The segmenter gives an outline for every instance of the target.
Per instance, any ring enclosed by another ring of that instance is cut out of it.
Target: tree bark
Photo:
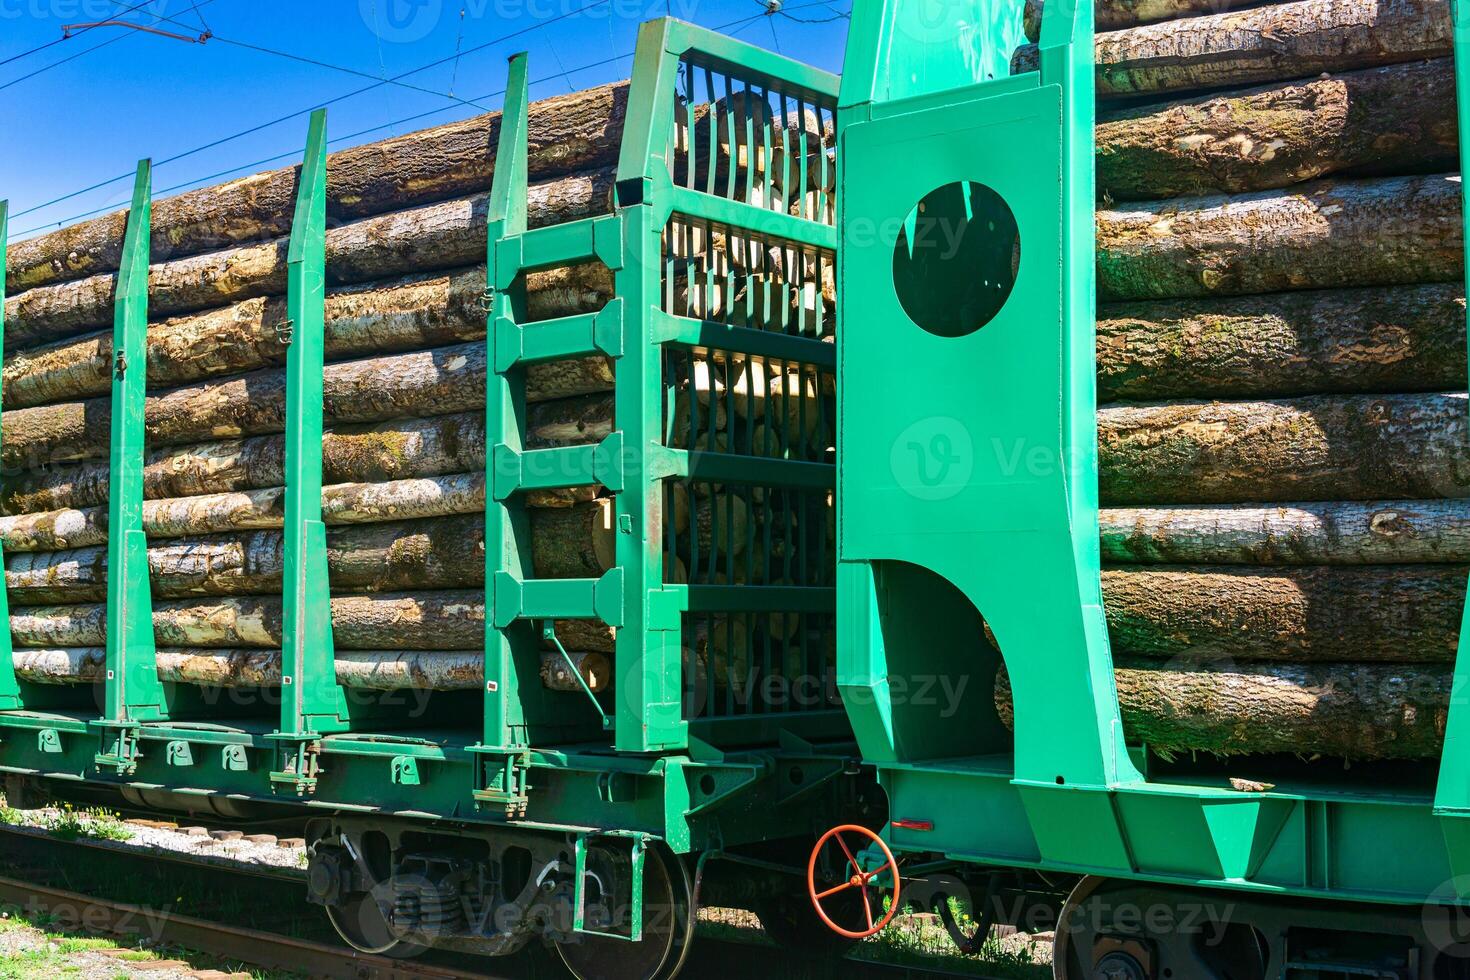
[[[328,525],[362,524],[485,512],[484,472],[371,483],[336,484],[322,488],[323,518]],[[284,522],[285,487],[144,501],[142,523],[149,538],[166,538],[282,527]],[[104,544],[108,540],[108,508],[98,506],[0,517],[0,531],[8,553],[58,550]]]
[[[1428,563],[1470,563],[1470,500],[1395,500],[1391,501],[1302,502],[1272,506],[1211,505],[1191,507],[1104,508],[1100,513],[1102,557],[1105,562],[1136,564],[1345,565]]]
[[[1099,411],[1100,496],[1105,505],[1120,505],[1470,497],[1470,450],[1465,393],[1441,394],[1322,396],[1254,402],[1111,406]]]
[[[1166,758],[1199,751],[1219,756],[1282,753],[1358,760],[1435,758],[1441,751],[1448,710],[1453,669],[1445,665],[1279,664],[1211,668],[1184,665],[1165,667],[1121,661],[1114,672],[1125,734]],[[1009,676],[1003,667],[997,679],[995,701],[1003,722],[1014,727]]]
[[[1258,296],[1108,304],[1100,308],[1097,332],[1098,400],[1240,399],[1314,394],[1443,391],[1463,386],[1466,374],[1464,286],[1449,283],[1418,286],[1289,292]]]
[[[1102,578],[1104,604],[1115,653],[1189,663],[1276,661],[1303,663],[1345,660],[1406,663],[1454,661],[1465,600],[1467,567],[1463,565],[1401,565],[1261,569],[1223,566],[1105,569]]]
[[[481,647],[484,641],[484,590],[445,590],[335,596],[330,600],[334,640],[337,650],[372,649],[454,650]],[[282,605],[280,597],[267,595],[160,601],[152,606],[156,641],[159,647],[227,648],[232,647],[279,647],[282,641]],[[18,608],[11,616],[10,628],[15,645],[27,647],[104,647],[106,640],[106,604],[77,604]],[[566,638],[562,639],[569,649],[579,649]]]
[[[476,196],[413,208],[330,228],[326,236],[326,264],[328,284],[341,285],[377,281],[413,273],[470,266],[484,260],[487,243],[486,197]],[[225,306],[249,298],[285,294],[288,240],[278,239],[151,265],[149,272],[149,310],[153,317],[183,314]],[[7,346],[12,350],[106,327],[112,320],[116,274],[107,273],[31,289],[6,301]],[[607,212],[611,204],[612,171],[600,170],[558,178],[529,188],[529,221],[534,227]]]
[[[1283,187],[1335,174],[1390,174],[1447,172],[1458,169],[1458,143],[1453,60],[1442,58],[1187,100],[1109,112],[1096,125],[1098,194],[1116,200],[1143,200],[1217,193],[1239,193]]]
[[[1100,97],[1163,93],[1189,90],[1234,87],[1381,65],[1418,61],[1448,55],[1452,44],[1452,21],[1447,0],[1303,0],[1098,34],[1095,41],[1097,92]],[[1037,46],[1027,44],[1017,50],[1012,60],[1012,73],[1037,70]]]
[[[328,483],[378,482],[484,470],[485,460],[483,411],[418,419],[397,420],[372,426],[350,426],[326,432],[323,441],[323,482]],[[149,451],[145,456],[144,497],[155,499],[255,490],[284,484],[284,439],[280,436],[265,436]],[[4,482],[3,513],[18,514],[100,505],[108,500],[108,462],[90,462],[24,473]]]
[[[335,592],[367,592],[473,588],[484,583],[484,517],[480,513],[427,519],[329,528],[327,536],[329,583]],[[284,544],[280,530],[260,530],[238,534],[196,536],[150,542],[148,557],[153,596],[163,599],[196,596],[267,594],[280,592]],[[532,512],[531,554],[538,577],[598,577],[615,563],[608,506],[604,500],[570,508]],[[61,551],[17,554],[6,558],[6,581],[13,606],[95,602],[105,600],[106,547],[95,546]]]
[[[1213,14],[1225,9],[1240,9],[1258,5],[1269,0],[1250,0],[1234,4],[1227,0],[1095,0],[1095,31],[1101,32],[1118,30],[1139,25]],[[1044,0],[1027,0],[1024,12],[1024,28],[1027,38],[1033,42],[1039,41]]]
[[[479,306],[486,284],[484,266],[454,272],[334,289],[326,297],[325,352],[329,361],[413,351],[484,339],[486,315]],[[167,387],[284,364],[289,347],[281,342],[276,326],[288,317],[284,297],[249,299],[235,305],[151,324],[148,341],[148,383],[154,387]],[[113,335],[108,330],[18,352],[6,360],[3,377],[4,407],[10,410],[110,392]],[[611,273],[600,264],[587,264],[528,275],[528,305],[531,318],[538,319],[595,311],[612,295]],[[585,392],[588,377],[606,378],[601,388],[610,387],[610,368],[598,357],[599,372],[586,368],[569,378],[583,361],[531,365],[527,370],[528,397],[534,400]]]
[[[330,425],[369,423],[404,417],[430,417],[482,410],[486,399],[486,347],[482,341],[326,365],[323,376],[325,422]],[[144,428],[150,447],[193,444],[203,440],[283,432],[286,421],[286,372],[282,369],[269,369],[231,378],[212,380],[147,397]],[[0,462],[13,469],[27,470],[62,462],[105,456],[109,446],[111,397],[10,410],[0,417],[5,437],[0,452]],[[548,424],[542,418],[559,417],[557,402],[574,402],[584,411],[598,412],[598,422],[611,427],[611,399],[600,396],[567,399],[568,392],[542,390],[532,412],[535,426]]]
[[[327,157],[327,200],[329,221],[340,222],[490,189],[501,117],[497,112],[374,143],[344,149]],[[261,173],[157,201],[152,210],[152,257],[155,262],[289,234],[297,190],[299,166]],[[611,164],[620,146],[628,84],[621,82],[534,102],[528,112],[528,172],[535,179]],[[117,269],[127,217],[123,210],[10,246],[6,289],[9,293]]]
[[[1205,197],[1126,205],[1097,211],[1099,297],[1108,300],[1157,299],[1309,289],[1459,281],[1464,266],[1459,176],[1439,175],[1355,181],[1320,181],[1285,192],[1260,192],[1238,197]]]

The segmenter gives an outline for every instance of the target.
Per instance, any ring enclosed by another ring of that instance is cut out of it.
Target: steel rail
[[[90,931],[125,937],[143,936],[157,943],[166,943],[257,966],[345,980],[506,980],[502,977],[360,953],[349,949],[257,930],[217,923],[164,910],[93,898],[84,894],[0,876],[0,900],[34,912],[45,912],[64,923],[74,922]]]

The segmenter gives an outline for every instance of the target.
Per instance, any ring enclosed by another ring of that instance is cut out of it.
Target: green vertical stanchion
[[[1434,805],[1435,812],[1445,818],[1441,822],[1456,879],[1459,897],[1470,899],[1470,600],[1464,609]],[[1457,114],[1461,133],[1470,133],[1470,2],[1457,0],[1453,5]],[[1470,192],[1462,186],[1465,241],[1470,243]],[[1470,142],[1462,138],[1460,146],[1462,175],[1470,166]],[[1467,265],[1467,287],[1470,287],[1470,265]]]
[[[12,639],[9,627],[8,590],[1,575],[0,578],[0,637],[0,710],[14,710],[22,707],[21,692],[14,670]],[[0,201],[0,362],[3,362],[5,317],[4,308],[6,295],[8,224],[8,201]],[[4,568],[3,545],[0,545],[0,571]]]
[[[527,231],[528,66],[525,52],[510,58],[487,224],[487,288],[484,300],[487,314],[485,590],[486,589],[485,664],[485,712],[482,745],[490,755],[476,791],[477,801],[505,806],[508,813],[522,812],[526,804],[526,788],[523,772],[515,764],[515,753],[524,748],[517,733],[525,731],[514,705],[519,703],[519,673],[514,669],[515,642],[507,632],[525,625],[507,621],[498,611],[498,590],[504,589],[507,569],[521,567],[511,502],[496,492],[496,446],[507,446],[518,452],[522,447],[519,419],[524,404],[524,385],[499,369],[498,346],[503,323],[513,329],[524,310],[524,286],[519,283],[519,264],[498,261],[499,243]],[[499,594],[500,603],[511,603],[510,595]]]
[[[688,744],[688,723],[682,718],[682,674],[679,607],[663,587],[662,524],[662,456],[661,348],[650,327],[659,312],[662,232],[672,210],[666,143],[672,129],[674,98],[680,58],[670,37],[674,21],[664,19],[645,23],[640,30],[630,88],[628,118],[617,171],[618,204],[622,222],[622,262],[614,273],[615,293],[624,304],[622,357],[617,363],[614,410],[628,452],[623,455],[623,491],[616,497],[616,558],[625,581],[623,619],[615,644],[617,705],[614,746],[620,752],[644,752],[683,748]]]
[[[166,716],[163,690],[157,675],[146,538],[142,523],[148,304],[151,222],[151,160],[139,163],[115,291],[109,492],[106,664],[103,718],[95,723],[102,733],[103,749],[96,759],[97,766],[130,773],[136,766],[136,729],[141,722],[158,720]]]
[[[326,198],[326,110],[318,109],[311,116],[306,150],[300,174],[288,256],[288,319],[277,327],[278,341],[288,346],[284,477],[286,488],[283,560],[282,711],[280,738],[285,757],[279,770],[271,773],[272,783],[293,786],[299,794],[309,792],[315,785],[315,754],[307,749],[318,735],[347,728],[347,704],[336,679],[325,534],[321,505],[322,473]]]

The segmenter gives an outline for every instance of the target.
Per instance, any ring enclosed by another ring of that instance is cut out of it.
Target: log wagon
[[[529,104],[526,56],[511,59],[503,112],[328,155],[325,111],[312,116],[302,165],[153,201],[149,162],[140,163],[130,209],[11,245],[4,256],[3,509],[5,580],[0,662],[0,765],[9,802],[103,792],[126,808],[248,819],[273,812],[309,816],[307,893],[354,948],[396,954],[436,945],[500,955],[546,938],[576,976],[673,977],[689,951],[697,900],[757,909],[778,930],[817,923],[795,869],[823,825],[877,813],[851,781],[856,752],[835,686],[835,76],[678,21],[644,24],[631,80]]]
[[[855,7],[839,107],[838,677],[858,744],[886,793],[888,824],[832,828],[811,854],[808,883],[824,918],[844,936],[872,935],[899,906],[935,910],[962,948],[978,949],[995,922],[1056,929],[1055,976],[1067,980],[1470,976],[1470,948],[1456,923],[1470,897],[1470,647],[1466,647],[1467,405],[1463,161],[1470,23],[1464,4],[1403,0],[1220,4],[1192,0],[998,3],[932,8],[891,0]]]

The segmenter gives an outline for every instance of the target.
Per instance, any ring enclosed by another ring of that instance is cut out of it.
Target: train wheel
[[[643,939],[636,943],[612,937],[578,934],[556,944],[557,952],[566,968],[579,980],[672,980],[682,968],[692,941],[695,922],[693,883],[683,862],[662,847],[650,846],[644,866],[643,900]],[[594,857],[589,854],[589,867]]]
[[[335,931],[353,949],[369,954],[391,956],[410,956],[422,951],[423,947],[405,940],[393,928],[383,915],[373,893],[356,893],[345,897],[340,903],[326,906],[326,913]]]

